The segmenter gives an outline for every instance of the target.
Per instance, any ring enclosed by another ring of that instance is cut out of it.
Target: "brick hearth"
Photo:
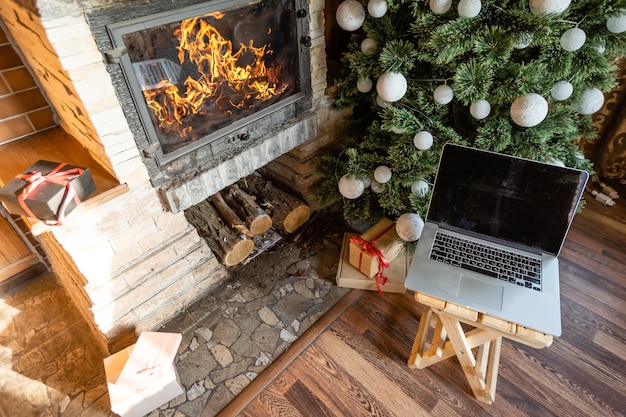
[[[46,230],[38,236],[48,255],[55,273],[93,329],[104,350],[113,352],[133,342],[138,332],[154,329],[206,293],[228,274],[180,211],[223,187],[260,168],[269,176],[273,174],[298,188],[302,198],[314,206],[310,191],[315,183],[312,160],[319,152],[342,136],[346,127],[345,116],[330,109],[330,99],[327,95],[323,0],[310,0],[311,78],[314,112],[301,123],[295,123],[275,135],[281,138],[281,147],[272,146],[274,136],[261,141],[247,152],[229,162],[234,165],[208,169],[195,182],[170,192],[153,187],[106,68],[102,52],[98,50],[86,18],[88,11],[111,6],[111,1],[72,2],[1,0],[0,15],[9,33],[38,80],[41,88],[56,113],[59,126],[83,145],[97,164],[128,189],[126,193],[69,217],[62,227]]]

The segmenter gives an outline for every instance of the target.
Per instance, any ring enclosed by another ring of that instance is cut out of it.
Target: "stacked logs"
[[[189,222],[196,227],[209,246],[225,266],[234,266],[245,260],[255,248],[254,237],[262,235],[269,231],[272,227],[285,234],[293,233],[309,220],[310,214],[310,207],[296,197],[277,187],[259,175],[254,174],[247,177],[209,197],[209,198],[185,211],[185,215]]]

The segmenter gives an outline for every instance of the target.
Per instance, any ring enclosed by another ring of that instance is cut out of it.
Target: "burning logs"
[[[254,237],[270,233],[273,226],[279,231],[287,234],[292,233],[308,221],[310,214],[310,208],[296,197],[276,187],[270,182],[257,175],[252,175],[211,196],[206,200],[186,210],[185,215],[188,221],[198,229],[199,233],[207,242],[209,246],[225,266],[237,265],[248,258],[255,249]],[[268,249],[256,247],[257,251]]]

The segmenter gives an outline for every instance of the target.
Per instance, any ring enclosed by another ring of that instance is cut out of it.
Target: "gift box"
[[[378,274],[381,267],[381,263],[390,262],[394,260],[402,250],[403,246],[402,240],[398,237],[395,227],[395,222],[387,218],[384,218],[360,236],[352,236],[350,240],[349,251],[349,263],[367,276],[371,278]]]
[[[410,261],[409,257],[404,252],[397,256],[383,272],[382,275],[387,278],[386,283],[380,282],[376,277],[370,278],[366,276],[349,263],[349,252],[350,238],[357,235],[345,232],[342,246],[336,278],[337,287],[354,288],[373,291],[396,293],[406,293],[405,281]]]
[[[173,362],[182,338],[182,334],[158,332],[142,332],[136,344],[130,346],[104,359],[104,365],[112,411],[122,417],[140,417],[145,415],[178,396],[184,392],[180,383],[179,377]]]
[[[91,173],[88,168],[74,166],[56,162],[40,160],[0,188],[0,199],[10,213],[40,219],[48,224],[59,225],[63,223],[64,217],[77,207],[83,200],[95,190],[95,186]]]

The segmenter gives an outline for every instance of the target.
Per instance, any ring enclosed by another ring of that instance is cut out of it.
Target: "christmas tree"
[[[626,1],[519,0],[515,1],[467,0],[370,0],[362,3],[355,0],[344,0],[338,7],[336,15],[339,27],[352,33],[351,43],[342,56],[343,73],[333,100],[337,108],[353,107],[363,131],[340,155],[329,155],[320,159],[319,170],[324,179],[318,193],[326,204],[344,199],[344,218],[376,220],[384,216],[405,221],[417,229],[402,237],[409,242],[419,237],[419,222],[425,213],[442,145],[450,142],[590,171],[593,167],[576,146],[577,139],[596,137],[591,115],[603,106],[604,92],[616,86],[617,61],[626,51]]]

